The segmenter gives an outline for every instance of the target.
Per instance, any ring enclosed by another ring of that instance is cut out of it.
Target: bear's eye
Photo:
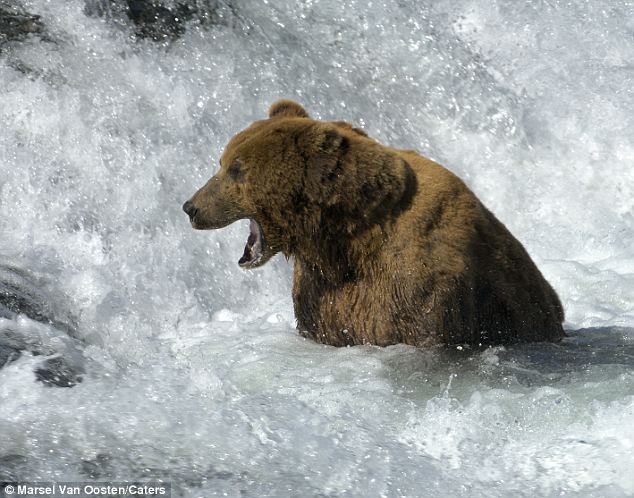
[[[241,165],[240,161],[236,159],[231,164],[228,169],[228,173],[231,178],[237,181],[238,181],[242,180],[243,176],[243,174],[241,170]]]

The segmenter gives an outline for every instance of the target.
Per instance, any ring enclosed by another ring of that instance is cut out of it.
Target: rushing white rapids
[[[353,497],[500,496],[564,496],[621,497],[634,495],[634,4],[630,0],[600,1],[328,1],[241,0],[228,10],[223,24],[203,30],[192,24],[181,38],[168,46],[130,39],[126,31],[105,20],[85,15],[84,1],[19,0],[46,25],[48,42],[35,37],[2,47],[0,65],[0,282],[20,289],[22,301],[51,300],[38,308],[56,320],[51,326],[6,311],[0,319],[0,357],[15,358],[0,369],[0,479],[101,480],[154,477],[172,480],[175,496],[348,496]],[[278,257],[259,270],[245,271],[238,267],[248,222],[211,232],[192,231],[180,205],[214,173],[222,147],[232,134],[264,115],[269,104],[280,96],[298,99],[316,118],[348,119],[385,143],[417,149],[458,173],[524,244],[562,299],[571,337],[562,343],[491,349],[484,351],[361,347],[337,349],[302,340],[294,330],[288,262]],[[35,371],[54,353],[83,381],[71,388],[49,387]]]

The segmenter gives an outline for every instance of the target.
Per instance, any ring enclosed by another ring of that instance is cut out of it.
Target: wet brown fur
[[[279,251],[294,259],[293,298],[299,333],[321,343],[339,346],[367,343],[384,346],[399,342],[424,347],[442,343],[493,344],[562,339],[563,309],[557,296],[520,243],[452,172],[414,152],[383,146],[349,123],[313,121],[299,104],[285,99],[270,106],[269,119],[258,121],[232,138],[222,155],[220,171],[190,200],[199,211],[192,223],[195,228],[219,228],[247,216],[260,222],[267,247],[258,267]]]

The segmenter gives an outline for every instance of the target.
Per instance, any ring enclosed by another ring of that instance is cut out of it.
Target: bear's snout
[[[193,222],[198,210],[193,204],[192,202],[188,200],[183,205],[183,210],[189,217],[191,222]]]

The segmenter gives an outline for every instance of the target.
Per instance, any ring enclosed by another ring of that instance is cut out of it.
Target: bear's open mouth
[[[257,221],[250,219],[250,232],[243,254],[238,263],[242,267],[247,268],[256,266],[263,256],[265,244],[264,239],[263,232]]]

